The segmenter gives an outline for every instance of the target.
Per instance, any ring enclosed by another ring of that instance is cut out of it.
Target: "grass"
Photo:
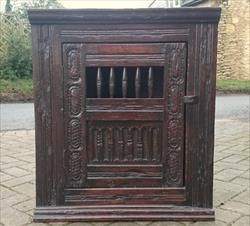
[[[33,88],[32,79],[24,79],[12,80],[8,80],[0,79],[0,86],[1,102],[12,102],[27,101],[31,101],[33,98]]]
[[[217,91],[219,91],[227,93],[249,93],[250,91],[250,81],[248,80],[217,80],[217,84],[216,87]]]
[[[25,93],[30,92],[28,93],[32,92],[33,87],[32,83],[32,79],[24,79],[12,80],[8,80],[0,79],[0,88],[1,92],[13,92],[11,91],[18,92],[23,92]]]

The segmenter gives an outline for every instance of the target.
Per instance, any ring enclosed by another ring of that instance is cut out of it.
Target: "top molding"
[[[220,16],[221,8],[197,8],[189,7],[187,8],[169,8],[165,9],[161,8],[145,9],[44,9],[36,9],[28,10],[29,19],[31,24],[118,24],[145,23],[149,24],[162,23],[218,23]]]

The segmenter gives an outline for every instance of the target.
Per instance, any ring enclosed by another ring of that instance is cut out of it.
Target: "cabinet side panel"
[[[193,108],[193,112],[196,117],[194,126],[195,128],[193,139],[196,139],[192,154],[193,156],[192,163],[193,179],[192,186],[193,184],[192,200],[193,206],[212,208],[213,178],[213,163],[214,141],[214,125],[215,103],[215,91],[216,67],[217,25],[211,24],[200,24],[196,26],[196,46],[195,57],[196,61],[195,72],[195,91],[199,98],[199,103]]]
[[[44,25],[38,26],[33,24],[32,29],[32,43],[33,73],[34,94],[35,98],[35,122],[36,134],[35,138],[36,142],[36,205],[39,206],[51,205],[51,192],[52,180],[51,176],[52,162],[52,151],[51,128],[51,113],[50,106],[51,102],[50,83],[50,73],[49,69],[50,59],[50,53],[48,39],[49,33],[48,26]]]

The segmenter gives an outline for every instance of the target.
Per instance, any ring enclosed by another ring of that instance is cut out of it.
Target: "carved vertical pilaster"
[[[83,76],[83,72],[81,68],[82,64],[82,55],[81,57],[82,45],[80,44],[65,44],[64,47],[65,66],[64,88],[65,92],[64,93],[64,112],[66,123],[65,133],[66,137],[66,154],[67,158],[65,159],[66,171],[67,178],[66,182],[68,187],[80,187],[84,184],[85,178],[85,172],[83,172],[84,168],[83,157],[85,150],[85,132],[84,113],[85,109],[84,102],[85,98],[83,90],[85,85],[85,77]]]
[[[166,62],[168,81],[166,94],[167,96],[166,113],[167,111],[167,147],[168,147],[165,160],[166,168],[164,178],[164,182],[166,186],[174,187],[183,185],[183,170],[184,162],[183,164],[184,152],[184,107],[183,98],[185,94],[185,87],[186,65],[186,45],[183,43],[179,43],[177,44],[172,44],[167,46]]]

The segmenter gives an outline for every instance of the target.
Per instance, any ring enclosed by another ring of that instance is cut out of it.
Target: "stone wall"
[[[239,79],[244,80],[249,79],[250,67],[249,68],[250,62],[250,28],[250,15],[249,10],[250,0],[207,0],[207,1],[198,5],[198,7],[210,6],[211,7],[218,6],[222,8],[221,19],[219,25],[218,50],[217,71],[217,79]]]
[[[250,50],[250,28],[249,30],[250,22],[250,15],[249,10],[250,0],[205,0],[194,7],[221,7],[222,9],[221,19],[219,25],[218,49],[217,72],[217,79],[236,79],[245,80],[250,78],[250,66],[250,58],[249,54]],[[149,7],[170,7],[165,3],[174,0],[152,0],[153,4]]]

